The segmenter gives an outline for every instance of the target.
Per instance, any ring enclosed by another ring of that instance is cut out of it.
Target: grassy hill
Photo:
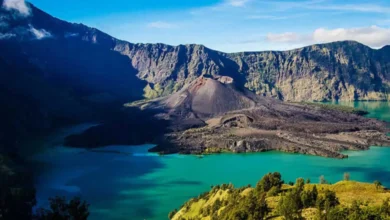
[[[324,184],[314,184],[299,178],[294,185],[287,185],[280,181],[275,182],[272,174],[268,174],[254,187],[249,186],[240,188],[236,188],[231,184],[225,184],[213,187],[210,191],[188,201],[177,211],[171,212],[169,216],[172,220],[191,220],[234,219],[349,219],[390,219],[390,210],[389,205],[390,191],[383,187],[379,182],[373,183],[364,183],[353,181],[345,180],[332,184],[328,184],[323,180]]]

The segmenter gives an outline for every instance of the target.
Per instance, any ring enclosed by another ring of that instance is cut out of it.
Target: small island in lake
[[[230,77],[206,77],[202,76],[178,92],[165,97],[126,104],[128,115],[121,118],[121,122],[102,125],[93,128],[80,135],[74,135],[67,138],[67,145],[78,147],[98,147],[111,144],[132,144],[155,143],[156,147],[149,150],[163,154],[175,153],[190,154],[203,154],[227,152],[241,153],[248,152],[261,152],[274,150],[336,158],[348,157],[340,152],[344,150],[367,150],[371,146],[390,146],[390,138],[385,135],[388,130],[386,123],[378,120],[363,117],[367,112],[349,107],[317,103],[295,102],[285,102],[268,97],[259,96],[240,86]],[[119,131],[114,134],[109,134],[111,130]]]
[[[218,80],[205,77],[201,77],[186,88],[168,97],[126,105],[130,107],[138,107],[144,111],[153,110],[158,112],[155,117],[170,122],[169,128],[158,145],[151,151],[171,153],[176,152],[187,154],[201,154],[227,152],[260,152],[273,150],[314,155],[337,158],[343,158],[348,157],[340,152],[344,150],[365,150],[372,146],[390,146],[390,140],[386,135],[386,123],[373,119],[363,117],[367,112],[349,107],[316,103],[294,103],[284,102],[267,97],[258,96],[234,83],[233,79],[227,80]]]

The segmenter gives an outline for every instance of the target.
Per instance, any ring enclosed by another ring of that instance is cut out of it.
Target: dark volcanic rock
[[[238,153],[245,152],[257,152],[274,150],[324,156],[328,157],[345,158],[339,151],[343,150],[364,150],[373,144],[390,146],[390,139],[384,134],[387,130],[385,123],[372,119],[364,118],[358,114],[362,113],[349,108],[336,106],[329,106],[321,104],[288,103],[266,97],[257,96],[245,89],[238,90],[234,84],[226,85],[212,79],[202,77],[177,93],[167,97],[145,102],[139,102],[133,105],[145,110],[152,109],[159,109],[164,112],[156,115],[157,118],[163,118],[168,120],[177,127],[182,123],[194,118],[204,122],[204,126],[190,129],[173,130],[165,135],[164,144],[156,147],[153,151],[164,152],[199,153],[234,152]],[[202,100],[202,106],[195,100]]]

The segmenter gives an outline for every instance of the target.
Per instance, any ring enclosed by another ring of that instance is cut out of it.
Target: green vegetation
[[[50,203],[50,209],[44,209],[42,208],[37,211],[35,218],[43,220],[67,220],[71,219],[76,220],[84,220],[88,219],[89,214],[88,207],[89,209],[89,204],[77,197],[69,201],[68,201],[63,197],[57,197],[49,199]]]
[[[272,196],[277,195],[280,191],[283,184],[284,183],[281,178],[281,174],[277,172],[273,173],[270,173],[266,175],[257,183],[256,187],[256,191],[262,193],[264,192],[267,193]]]
[[[32,178],[29,172],[16,164],[10,157],[0,154],[0,219],[31,219],[32,215],[32,209],[36,204],[35,194],[35,190],[33,186]]]
[[[166,96],[178,91],[183,85],[179,82],[175,82],[172,80],[168,80],[162,84],[156,83],[158,84],[147,84],[147,85],[143,90],[145,99],[152,99],[164,96]]]
[[[142,105],[147,104],[149,100],[147,99],[140,99],[142,100],[133,101],[135,102],[126,103],[125,102],[124,107],[136,107],[138,105]]]
[[[220,186],[214,186],[210,192],[204,193],[198,197],[189,201],[182,206],[180,210],[175,210],[170,213],[168,217],[173,220],[213,220],[221,219],[226,220],[257,219],[284,219],[288,220],[303,219],[334,220],[343,219],[351,220],[380,219],[390,219],[390,192],[386,190],[377,182],[374,184],[354,182],[350,180],[350,176],[347,172],[343,175],[345,180],[332,185],[327,183],[323,177],[323,184],[311,184],[310,181],[300,178],[291,186],[283,183],[280,173],[275,172],[267,174],[257,183],[255,188],[248,187],[236,188],[231,184],[224,184]]]
[[[158,97],[159,95],[158,91],[157,91],[148,84],[144,89],[144,97],[147,99],[152,99]]]
[[[348,173],[344,173],[344,179],[345,181],[349,181],[350,179],[350,174]]]
[[[376,189],[380,189],[382,187],[382,183],[378,181],[374,181],[374,186],[375,184]]]
[[[359,109],[352,107],[339,105],[331,104],[327,104],[316,102],[302,102],[300,103],[305,105],[312,106],[316,106],[322,109],[329,110],[334,110],[341,111],[346,113],[350,113],[363,116],[364,115],[366,115],[370,112],[364,111],[366,110]]]
[[[324,176],[322,175],[321,174],[319,183],[322,184],[327,184],[328,183]]]

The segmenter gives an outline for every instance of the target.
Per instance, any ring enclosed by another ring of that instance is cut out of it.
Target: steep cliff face
[[[138,71],[137,77],[150,83],[144,88],[145,98],[153,98],[170,94],[179,90],[201,76],[210,76],[215,77],[222,76],[230,76],[237,81],[244,81],[237,71],[237,64],[232,60],[220,52],[214,51],[201,45],[186,45],[172,46],[161,44],[133,44],[121,41],[118,41],[114,49],[124,55],[128,56],[132,62],[132,66]]]
[[[246,86],[260,94],[264,94],[278,96],[286,100],[292,101],[313,100],[319,101],[340,99],[341,100],[388,100],[388,96],[390,75],[388,49],[375,50],[356,42],[346,41],[326,44],[309,46],[304,48],[282,52],[273,52],[245,53],[230,55],[240,66],[239,71],[245,74],[247,78]]]
[[[160,44],[132,44],[124,42],[119,42],[114,49],[131,58],[133,67],[138,71],[137,76],[150,84],[144,90],[146,99],[169,94],[178,90],[198,77],[204,75],[215,77],[222,76],[230,76],[247,88],[259,94],[278,98],[289,101],[313,100],[317,101],[334,100],[389,100],[390,60],[389,54],[390,50],[387,46],[379,50],[375,50],[356,42],[349,41],[309,46],[289,51],[248,52],[229,54],[218,52],[199,45],[181,45],[176,47]]]

